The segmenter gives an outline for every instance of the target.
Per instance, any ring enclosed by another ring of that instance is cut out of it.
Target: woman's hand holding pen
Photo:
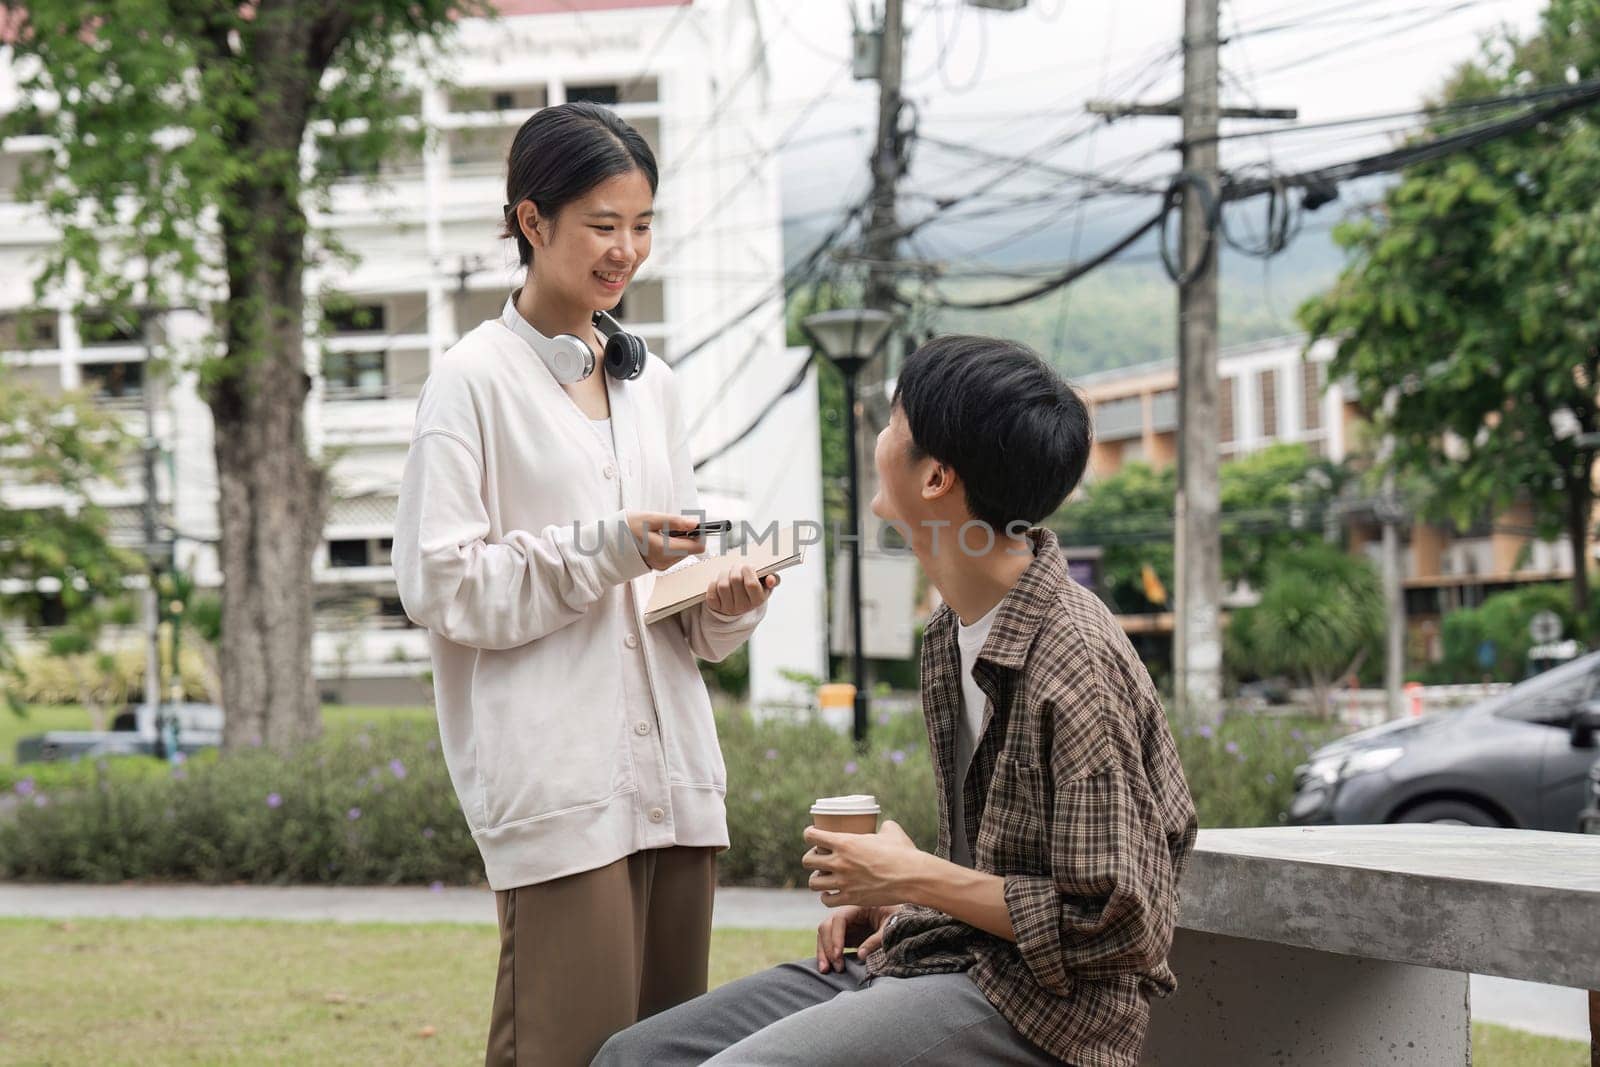
[[[683,535],[698,528],[699,520],[693,516],[651,512],[629,511],[626,515],[627,524],[642,557],[653,570],[662,571],[706,550],[706,543],[703,537]]]

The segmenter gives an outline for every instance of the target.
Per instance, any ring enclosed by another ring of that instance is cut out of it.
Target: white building
[[[316,658],[326,694],[345,700],[413,701],[427,666],[424,634],[409,625],[399,605],[388,559],[396,495],[419,389],[431,366],[460,334],[498,311],[520,275],[513,243],[497,239],[505,195],[505,154],[515,130],[536,108],[582,98],[613,106],[655,146],[661,171],[653,254],[626,295],[619,317],[669,363],[690,352],[678,372],[697,459],[717,455],[699,473],[703,503],[712,516],[765,522],[821,519],[815,378],[784,398],[751,436],[724,450],[795,377],[807,355],[784,344],[780,203],[768,105],[767,43],[755,0],[501,0],[497,20],[466,20],[438,81],[415,76],[417,116],[431,134],[420,154],[388,159],[336,186],[329,211],[312,218],[360,258],[354,267],[307,278],[306,292],[337,291],[353,306],[330,303],[327,341],[307,343],[314,384],[307,417],[309,447],[329,463],[334,490],[315,567],[319,606]],[[142,428],[144,346],[140,337],[87,340],[63,293],[27,338],[18,334],[18,312],[32,305],[38,254],[55,236],[33,207],[12,201],[21,160],[48,144],[33,136],[10,140],[0,152],[0,350],[14,375],[43,390],[89,389]],[[190,370],[156,392],[154,431],[168,458],[158,478],[164,517],[176,535],[176,560],[205,586],[219,584],[213,427]],[[753,697],[759,704],[796,698],[781,670],[826,674],[823,569],[819,553],[788,575],[751,647]],[[132,471],[126,484],[100,496],[130,540],[137,540],[142,486]],[[207,331],[196,312],[166,314],[156,333],[177,347]],[[50,498],[49,488],[2,484],[5,507],[37,506]],[[0,49],[0,109],[17,98],[8,49]],[[327,156],[338,148],[321,129],[316,149]],[[729,326],[741,311],[759,303],[758,311]]]

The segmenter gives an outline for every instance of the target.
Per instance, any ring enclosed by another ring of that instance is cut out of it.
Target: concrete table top
[[[1600,836],[1418,824],[1276,828],[1203,830],[1182,883],[1180,926],[1188,929],[1388,961],[1592,989],[1600,988]]]

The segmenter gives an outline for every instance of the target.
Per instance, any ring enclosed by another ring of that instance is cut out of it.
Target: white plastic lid
[[[878,814],[880,810],[875,795],[865,794],[820,798],[815,801],[811,809],[811,814],[845,815],[858,814]]]

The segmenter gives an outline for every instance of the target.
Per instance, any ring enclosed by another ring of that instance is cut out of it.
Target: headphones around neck
[[[546,338],[514,309],[514,299],[508,305],[507,314],[516,320],[508,323],[533,348],[559,383],[570,384],[585,380],[595,372],[596,360],[589,342],[573,334],[560,334]],[[604,311],[595,311],[591,319],[594,327],[604,340],[603,363],[609,377],[622,381],[636,380],[644,371],[648,356],[647,346],[641,338],[625,331],[613,317]]]

